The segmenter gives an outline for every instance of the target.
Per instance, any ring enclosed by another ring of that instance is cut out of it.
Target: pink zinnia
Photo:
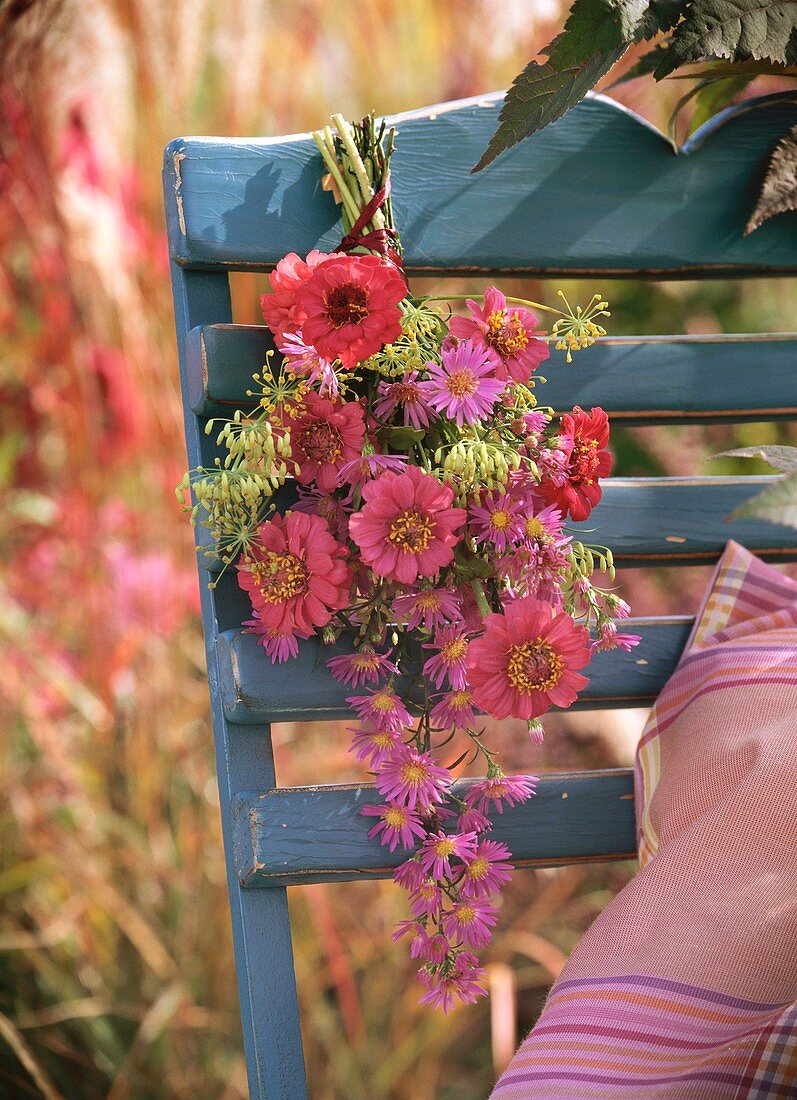
[[[360,761],[367,761],[370,768],[376,768],[389,758],[403,745],[401,733],[397,730],[378,726],[367,726],[362,728],[350,729],[354,736],[349,749]]]
[[[471,727],[475,722],[475,715],[471,691],[466,688],[456,689],[441,696],[430,711],[430,720],[434,726],[445,729],[453,727],[464,729]]]
[[[422,867],[430,877],[438,881],[452,876],[451,857],[457,857],[465,861],[476,855],[477,837],[475,833],[453,834],[438,832],[428,836],[420,849],[419,860]]]
[[[589,663],[589,636],[585,628],[576,624],[569,614],[553,613],[550,605],[531,595],[510,602],[503,614],[492,613],[486,617],[484,633],[469,644],[468,680],[477,706],[494,717],[532,719],[547,711],[551,705],[566,707],[572,704],[589,680],[576,671]]]
[[[412,717],[398,696],[384,689],[379,689],[369,695],[348,697],[346,701],[350,704],[357,714],[360,721],[382,728],[390,729],[400,732],[412,724]]]
[[[428,379],[420,384],[420,389],[431,407],[454,421],[460,427],[465,423],[473,424],[488,416],[505,388],[505,383],[494,376],[494,359],[488,348],[476,346],[468,339],[442,352],[442,363],[427,362],[426,366]]]
[[[364,645],[353,654],[346,654],[331,658],[325,662],[336,680],[353,687],[357,687],[369,682],[375,683],[388,674],[397,674],[398,670],[394,664],[388,660],[390,653],[378,655],[371,646]]]
[[[392,383],[380,382],[377,392],[377,397],[373,405],[373,413],[380,421],[385,422],[391,418],[397,407],[403,409],[403,424],[418,429],[428,428],[430,423],[429,415],[431,411],[422,391],[421,384],[417,381],[419,373],[416,369],[405,374],[401,380]]]
[[[479,503],[469,506],[469,529],[477,543],[491,543],[499,553],[505,551],[509,545],[520,537],[522,529],[522,501],[505,494],[490,493],[481,498]]]
[[[497,377],[504,380],[511,379],[526,384],[537,366],[550,356],[549,349],[545,341],[538,338],[535,331],[538,323],[536,316],[524,307],[507,305],[506,297],[493,285],[485,289],[482,305],[472,300],[466,301],[471,318],[452,317],[449,323],[450,332],[459,339],[472,341],[490,352]]]
[[[444,913],[442,919],[443,930],[450,939],[477,948],[487,945],[492,937],[492,927],[497,923],[497,909],[488,900],[481,898],[469,898],[455,904],[452,909]]]
[[[436,650],[435,654],[426,660],[423,666],[423,672],[439,690],[447,678],[452,689],[465,689],[467,682],[466,674],[468,653],[468,634],[458,625],[450,624],[437,629],[432,643],[424,643],[423,648]]]
[[[300,286],[311,278],[316,267],[330,259],[332,255],[313,249],[303,261],[296,253],[289,253],[280,260],[275,269],[268,277],[273,293],[261,295],[261,308],[264,319],[279,343],[289,331],[296,333],[305,317],[305,312],[296,305],[296,294]]]
[[[464,797],[465,803],[471,808],[485,814],[492,810],[503,814],[503,803],[506,802],[510,807],[528,800],[535,792],[539,777],[522,775],[508,776],[500,774],[472,783]]]
[[[391,853],[400,843],[403,848],[414,848],[417,838],[422,838],[427,834],[417,812],[412,809],[392,803],[384,805],[365,805],[360,811],[361,815],[378,817],[379,821],[368,831],[369,838],[379,837],[380,843],[388,846]]]
[[[505,883],[509,881],[514,868],[512,864],[507,862],[511,855],[509,849],[502,843],[490,840],[481,840],[472,858],[467,859],[460,882],[462,893],[465,898],[482,898],[499,892]]]
[[[318,266],[310,279],[300,286],[296,295],[296,307],[303,312],[302,333],[304,339],[318,350],[319,354],[330,360],[339,359],[345,368],[351,368],[377,352],[386,344],[394,342],[401,335],[401,315],[399,304],[406,294],[406,284],[396,268],[375,255],[353,255],[335,254],[333,258]]]
[[[409,901],[412,914],[417,918],[424,916],[436,921],[441,913],[444,897],[443,892],[439,885],[432,879],[424,878],[411,893]]]
[[[239,585],[248,592],[254,609],[264,629],[274,635],[299,633],[306,638],[317,627],[326,626],[337,611],[348,605],[351,579],[350,570],[344,559],[348,556],[347,548],[333,538],[322,518],[291,511],[286,517],[278,514],[258,527],[257,540],[250,549],[249,556],[238,563]]]
[[[337,487],[340,467],[360,456],[365,438],[364,409],[356,402],[337,403],[311,392],[306,394],[290,427],[292,458],[299,466],[298,481],[305,485],[314,481],[321,490],[329,493]]]
[[[414,582],[418,576],[433,576],[453,560],[455,546],[460,538],[459,531],[468,515],[464,509],[452,507],[453,490],[414,465],[401,474],[387,472],[362,487],[362,494],[366,503],[360,512],[351,517],[349,525],[351,537],[361,550],[363,561],[378,575],[407,584]]]
[[[414,630],[422,625],[425,631],[430,632],[455,618],[459,612],[459,600],[455,592],[447,589],[428,588],[418,591],[405,593],[395,598],[391,606],[393,611],[401,622],[405,623],[409,630]]]
[[[449,770],[435,764],[430,753],[420,754],[405,748],[385,763],[376,780],[377,789],[386,801],[394,802],[414,810],[416,806],[426,811],[435,803],[441,802],[451,784],[452,778]]]

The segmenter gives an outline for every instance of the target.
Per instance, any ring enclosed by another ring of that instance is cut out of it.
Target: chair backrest
[[[696,134],[677,157],[661,134],[605,97],[593,96],[555,124],[516,147],[477,177],[468,175],[496,124],[500,95],[434,107],[395,118],[399,141],[393,164],[393,200],[409,273],[515,274],[673,278],[797,273],[797,216],[786,214],[744,238],[743,231],[775,141],[797,122],[797,96],[775,95],[728,110]],[[285,886],[388,875],[399,858],[367,838],[357,808],[373,796],[359,785],[278,788],[268,728],[272,721],[346,718],[345,692],[316,661],[317,649],[307,642],[298,660],[274,669],[240,626],[247,608],[233,576],[226,575],[211,592],[202,566],[202,599],[231,907],[250,1090],[258,1098],[294,1100],[306,1096]],[[188,453],[191,467],[211,462],[214,448],[203,428],[209,416],[246,404],[246,391],[271,342],[266,329],[232,324],[228,271],[269,271],[285,252],[335,248],[340,238],[337,207],[320,186],[319,157],[309,136],[248,141],[205,138],[176,139],[166,149],[164,180]],[[797,413],[797,334],[608,338],[567,370],[551,371],[545,397],[555,407],[602,404],[617,422],[640,424],[790,419]],[[609,479],[601,503],[589,519],[590,540],[610,544],[620,565],[711,563],[730,537],[774,561],[797,557],[796,533],[781,525],[725,520],[736,505],[762,486],[760,477]],[[537,798],[500,818],[495,836],[508,842],[518,863],[532,865],[628,857],[636,850],[631,773],[615,770],[546,777]],[[675,665],[690,629],[688,618],[636,619],[643,641],[638,650],[599,655],[592,663],[583,708],[637,706],[651,703]]]

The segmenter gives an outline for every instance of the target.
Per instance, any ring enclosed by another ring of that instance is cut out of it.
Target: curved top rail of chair
[[[797,214],[783,214],[746,238],[742,235],[776,141],[797,121],[797,93],[783,93],[747,101],[723,112],[699,130],[676,155],[662,132],[603,95],[592,95],[556,123],[518,144],[477,176],[469,173],[495,126],[503,95],[499,93],[407,113],[390,118],[400,132],[394,162],[394,203],[410,272],[505,272],[559,275],[646,275],[674,277],[797,273]],[[308,135],[246,140],[205,137],[178,138],[166,147],[165,165],[172,257],[179,265],[194,269],[268,270],[287,252],[336,247],[340,236],[338,212],[331,195],[320,190],[316,148]]]

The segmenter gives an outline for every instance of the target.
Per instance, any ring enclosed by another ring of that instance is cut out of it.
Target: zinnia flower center
[[[434,849],[437,856],[444,857],[449,856],[455,852],[455,844],[449,837],[435,842]]]
[[[466,872],[467,877],[473,879],[480,879],[485,876],[489,868],[489,861],[483,857],[478,857],[470,862],[467,867]]]
[[[309,459],[320,464],[335,462],[342,455],[342,443],[340,434],[334,426],[325,421],[316,421],[305,426],[298,434],[297,444]]]
[[[399,807],[390,807],[386,812],[384,816],[385,821],[391,828],[401,828],[406,822],[406,816],[404,810]]]
[[[570,464],[573,478],[589,484],[593,484],[595,471],[599,463],[598,442],[594,439],[583,439],[579,438],[575,442],[570,458]]]
[[[499,531],[505,531],[511,522],[511,517],[507,511],[503,509],[497,509],[490,515],[490,523],[492,527]]]
[[[404,782],[409,785],[419,786],[426,782],[429,777],[428,769],[421,763],[412,761],[403,765],[401,769],[401,776]]]
[[[528,694],[534,691],[547,691],[558,683],[564,669],[564,661],[549,644],[541,640],[511,646],[509,653],[507,675],[511,685],[518,692]]]
[[[517,312],[509,315],[506,309],[491,313],[487,319],[487,330],[486,337],[487,343],[495,349],[502,358],[510,358],[516,355],[524,349],[528,343],[529,337]]]
[[[392,522],[388,536],[389,541],[401,549],[413,553],[420,553],[427,549],[433,537],[433,523],[431,517],[424,515],[416,509],[409,509],[400,513]]]
[[[363,287],[353,283],[347,283],[330,289],[325,296],[325,313],[332,326],[337,329],[347,325],[359,324],[369,314],[368,303],[369,299],[367,290]]]
[[[476,377],[472,371],[466,368],[462,368],[449,374],[446,380],[446,385],[451,395],[456,398],[462,398],[474,394],[478,388],[478,383]]]
[[[303,562],[291,553],[268,552],[263,560],[255,562],[251,567],[252,574],[266,603],[279,603],[290,599],[306,591],[308,574],[307,569]]]
[[[465,639],[455,639],[444,644],[441,648],[440,653],[444,660],[450,663],[457,661],[464,657],[467,652],[468,647]]]

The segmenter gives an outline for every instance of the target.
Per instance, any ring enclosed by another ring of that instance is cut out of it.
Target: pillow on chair
[[[744,1100],[797,1097],[797,585],[734,543],[727,544],[680,663],[651,712],[636,758],[636,801],[641,870],[588,929],[550,993],[542,1015],[493,1090],[493,1100],[649,1100]]]

